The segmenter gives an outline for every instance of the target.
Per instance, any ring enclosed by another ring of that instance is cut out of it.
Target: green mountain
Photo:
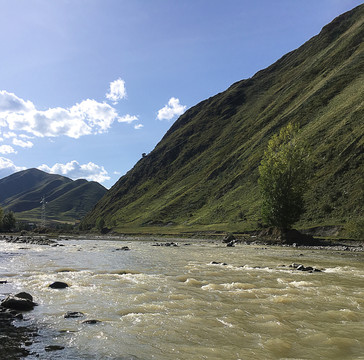
[[[66,177],[60,175],[50,174],[34,168],[18,172],[11,175],[0,180],[0,205],[6,210],[13,211],[18,219],[37,220],[41,219],[41,200],[44,195],[46,202],[46,216],[48,220],[69,221],[73,221],[81,219],[95,204],[107,191],[103,186],[96,182],[90,182],[86,180],[78,180],[74,181]]]
[[[294,51],[288,53],[271,66],[257,73],[251,78],[237,82],[226,90],[198,104],[187,111],[176,121],[151,153],[139,160],[132,170],[119,180],[82,221],[81,226],[85,229],[91,229],[101,217],[108,227],[120,232],[135,229],[146,231],[160,231],[208,229],[237,231],[254,228],[261,222],[260,210],[261,201],[258,186],[258,168],[269,138],[289,122],[300,124],[300,136],[310,145],[313,170],[310,180],[310,187],[306,195],[306,212],[299,226],[308,226],[328,224],[341,224],[350,218],[363,216],[364,192],[364,169],[363,162],[364,124],[363,120],[364,110],[364,4],[334,19],[316,36]]]

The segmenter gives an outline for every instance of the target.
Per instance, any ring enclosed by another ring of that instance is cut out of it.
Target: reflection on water
[[[3,251],[17,255],[0,257],[0,278],[9,278],[14,288],[31,293],[40,305],[30,314],[38,324],[44,337],[42,343],[34,344],[40,348],[50,344],[67,346],[64,350],[52,353],[51,359],[268,359],[364,359],[364,313],[364,266],[362,253],[349,254],[325,250],[318,251],[276,247],[262,248],[241,245],[233,248],[210,242],[196,242],[189,246],[169,247],[154,247],[150,241],[123,242],[131,251],[115,251],[121,244],[113,241],[64,241],[65,247],[30,246],[27,250],[16,244],[1,243]],[[325,270],[321,273],[308,273],[281,266],[295,262]],[[63,290],[54,290],[47,287],[53,281],[65,281],[71,286]],[[82,318],[64,319],[66,311],[79,311],[86,315]],[[93,325],[82,323],[90,318],[102,321]]]

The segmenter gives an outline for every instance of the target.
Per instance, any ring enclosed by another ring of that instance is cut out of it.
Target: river
[[[67,240],[61,241],[63,247],[54,247],[0,242],[0,279],[8,279],[7,290],[29,292],[39,305],[33,311],[26,314],[26,321],[36,324],[40,334],[30,349],[38,353],[38,359],[121,359],[127,360],[220,359],[364,359],[364,252],[303,249],[288,247],[241,245],[232,248],[218,242],[181,240],[178,247],[157,246],[153,239],[136,241],[127,239],[123,241]],[[298,263],[319,268],[322,272],[309,273],[292,269],[286,265]],[[71,286],[62,290],[51,289],[47,286],[54,281],[64,281]],[[84,313],[84,318],[63,318],[66,311],[78,311]],[[61,345],[65,349],[48,353],[43,350],[46,345]],[[83,324],[83,320],[98,319],[98,324]],[[5,285],[0,285],[0,293],[4,293]],[[128,245],[129,251],[119,250]]]

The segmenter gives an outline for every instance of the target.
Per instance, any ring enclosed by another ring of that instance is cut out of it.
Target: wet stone
[[[55,282],[49,285],[50,288],[55,289],[63,289],[68,287],[70,286],[66,283],[58,281]]]
[[[16,293],[15,297],[28,300],[33,301],[33,299],[32,295],[28,294],[30,293],[25,292],[21,292],[17,294]]]
[[[28,311],[33,310],[34,306],[36,305],[33,301],[26,299],[19,298],[12,296],[8,296],[6,299],[1,302],[1,306],[5,308],[10,309],[21,311]]]
[[[73,311],[68,311],[64,316],[64,318],[77,318],[82,317],[85,315],[81,312]]]
[[[59,351],[64,349],[65,348],[64,346],[56,345],[50,345],[46,347],[45,346],[45,351],[49,352],[54,351]]]
[[[90,325],[101,323],[101,322],[100,320],[92,319],[90,320],[86,320],[81,323],[84,324],[92,324]]]

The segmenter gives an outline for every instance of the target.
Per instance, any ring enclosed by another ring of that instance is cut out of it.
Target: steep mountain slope
[[[89,182],[86,180],[78,180],[74,181],[64,176],[46,173],[37,169],[28,169],[11,175],[0,180],[0,205],[6,210],[10,210],[16,213],[16,218],[29,219],[40,219],[41,213],[41,208],[40,201],[44,195],[47,202],[46,207],[46,214],[48,219],[59,220],[66,220],[70,221],[77,220],[84,216],[107,191],[103,186],[95,182]]]
[[[314,168],[310,183],[310,189],[306,195],[307,210],[303,220],[305,224],[341,223],[349,217],[363,216],[364,190],[363,146],[364,52],[364,4],[349,12],[342,15],[323,28],[321,32],[299,48],[289,53],[269,67],[255,74],[252,78],[235,83],[227,90],[200,103],[190,109],[177,120],[152,152],[140,160],[126,175],[122,177],[83,220],[81,224],[84,229],[91,229],[99,218],[103,218],[107,226],[120,231],[132,227],[170,224],[170,226],[223,229],[255,227],[260,220],[260,198],[257,184],[258,176],[258,167],[269,138],[290,121],[300,124],[300,135],[311,147],[311,155]]]

